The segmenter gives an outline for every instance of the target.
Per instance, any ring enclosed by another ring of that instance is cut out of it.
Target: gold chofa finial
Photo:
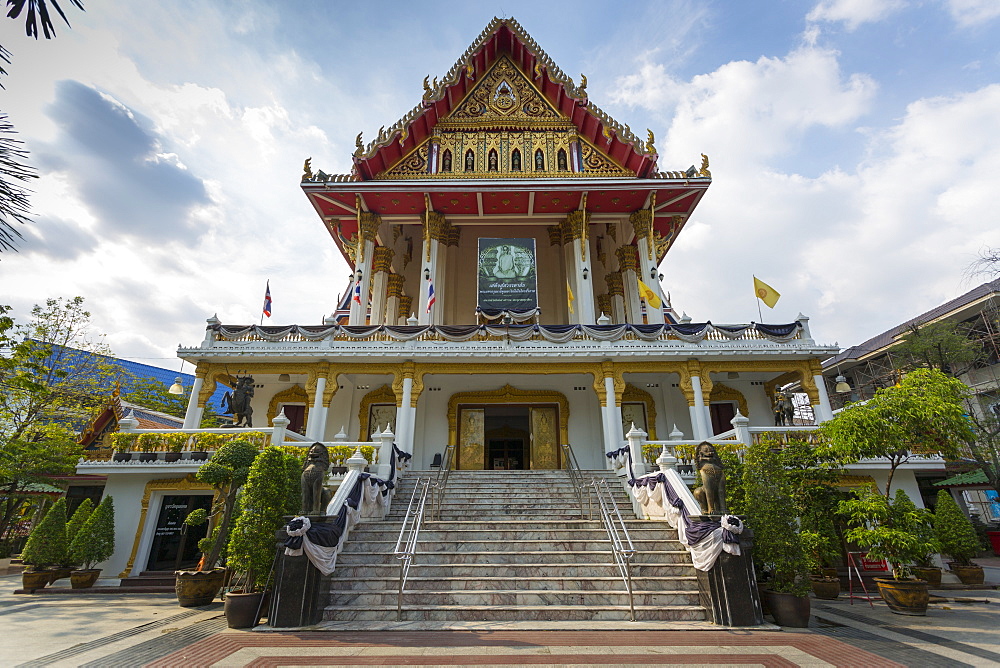
[[[466,74],[471,80],[475,80],[475,68],[473,62],[469,61],[466,66]]]
[[[706,154],[702,153],[701,155],[702,159],[701,167],[698,173],[699,177],[711,178],[711,173],[709,170],[709,159]]]
[[[362,138],[363,133],[359,132],[355,139],[356,150],[354,154],[356,156],[360,156],[363,152],[364,148]]]
[[[580,95],[586,96],[587,79],[586,75],[581,73],[581,79],[580,84],[578,87],[578,91]]]
[[[647,140],[647,153],[656,153],[656,149],[654,145],[655,137],[653,131],[647,128],[648,137]]]
[[[311,157],[304,160],[302,179],[300,180],[305,181],[313,179],[313,173],[311,169]]]
[[[427,97],[431,94],[431,88],[429,83],[430,75],[426,75],[423,81],[424,96]]]

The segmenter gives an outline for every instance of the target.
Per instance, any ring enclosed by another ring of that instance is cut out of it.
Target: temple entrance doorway
[[[484,405],[459,405],[459,429],[458,468],[465,470],[518,470],[559,468],[558,405],[488,404]]]
[[[530,460],[530,407],[521,405],[496,405],[485,407],[484,424],[485,470],[523,470],[529,468]]]

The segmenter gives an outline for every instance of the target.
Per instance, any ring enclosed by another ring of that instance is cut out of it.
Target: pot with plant
[[[225,569],[218,566],[220,558],[227,543],[239,491],[245,483],[251,466],[258,453],[257,447],[244,440],[234,439],[221,446],[210,460],[201,467],[195,477],[200,481],[210,484],[215,491],[214,501],[210,512],[200,509],[192,511],[185,520],[185,525],[196,526],[210,521],[213,525],[207,536],[197,543],[203,555],[197,570],[176,570],[175,588],[180,606],[187,607],[206,605],[214,599],[223,584]]]
[[[239,500],[241,511],[233,526],[227,552],[227,565],[233,573],[232,590],[225,594],[225,614],[229,628],[246,628],[258,625],[265,603],[266,594],[271,584],[276,548],[275,533],[284,523],[284,517],[288,510],[289,472],[282,449],[268,445],[254,461]],[[295,471],[295,484],[299,478],[298,471]]]
[[[817,531],[802,530],[800,534],[804,550],[808,561],[810,574],[810,582],[814,596],[819,599],[832,600],[838,599],[841,587],[839,577],[826,575],[824,564],[830,562],[833,551],[833,542],[829,537]]]
[[[169,463],[176,462],[180,460],[185,446],[190,438],[189,434],[183,433],[171,433],[163,436],[167,449],[164,455],[164,461]]]
[[[773,450],[767,439],[762,439],[748,448],[743,465],[743,487],[744,501],[749,515],[748,522],[754,533],[753,559],[758,569],[772,575],[763,593],[769,610],[778,625],[802,628],[809,626],[810,609],[808,571],[809,565],[798,530],[789,476],[781,461],[780,453]]]
[[[934,530],[942,552],[948,555],[954,560],[948,563],[951,571],[957,575],[964,585],[979,585],[984,583],[984,570],[970,560],[978,555],[980,547],[979,539],[971,522],[962,511],[948,490],[939,490],[934,520]]]
[[[53,581],[54,572],[49,567],[59,567],[67,562],[66,530],[66,500],[60,497],[53,505],[38,524],[31,531],[21,555],[22,562],[27,566],[22,575],[22,585],[25,590],[33,591],[41,588]]]
[[[96,582],[101,572],[95,565],[108,559],[113,555],[115,539],[113,497],[106,496],[78,530],[69,546],[69,559],[75,563],[80,564],[81,568],[71,571],[71,586],[75,589],[89,588]]]
[[[927,509],[917,509],[903,490],[897,490],[892,502],[872,486],[858,493],[855,499],[841,501],[840,512],[847,517],[851,525],[846,538],[867,550],[870,558],[885,560],[890,566],[892,578],[875,578],[880,594],[893,613],[918,616],[926,615],[929,598],[927,581],[912,578],[911,563],[934,551],[935,545],[928,541],[925,526],[932,520]]]
[[[114,451],[112,458],[114,462],[123,462],[130,461],[133,455],[132,451],[136,444],[138,435],[129,433],[116,433],[111,435],[112,447]]]

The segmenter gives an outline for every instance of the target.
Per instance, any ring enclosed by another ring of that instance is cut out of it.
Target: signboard
[[[887,562],[883,559],[877,559],[869,557],[867,553],[863,553],[860,560],[862,569],[866,571],[887,571],[889,570]]]
[[[485,310],[497,309],[503,310],[526,311],[537,308],[537,275],[535,245],[535,238],[506,239],[490,238],[478,238],[478,306]]]

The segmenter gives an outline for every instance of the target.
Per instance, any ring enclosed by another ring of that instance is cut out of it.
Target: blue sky
[[[82,295],[117,355],[170,366],[175,346],[200,342],[205,318],[216,312],[225,323],[257,322],[266,280],[271,279],[275,323],[316,323],[333,308],[349,271],[297,185],[305,156],[324,172],[348,172],[356,134],[363,130],[366,141],[419,103],[424,75],[442,76],[495,15],[514,16],[568,75],[587,74],[590,99],[639,133],[648,126],[656,135],[661,169],[683,169],[709,154],[714,183],[661,268],[675,307],[699,321],[744,322],[758,318],[750,277],[754,273],[783,294],[767,321],[784,323],[805,312],[817,340],[847,346],[861,341],[974,286],[964,272],[984,246],[1000,246],[1000,3],[995,0],[852,0],[688,2],[318,2],[314,3],[202,2],[140,3],[110,0],[67,11],[74,27],[57,26],[57,40],[26,40],[20,22],[0,20],[0,42],[15,54],[0,98],[41,172],[32,203],[37,216],[18,252],[0,256],[0,298],[22,316],[47,297]]]

